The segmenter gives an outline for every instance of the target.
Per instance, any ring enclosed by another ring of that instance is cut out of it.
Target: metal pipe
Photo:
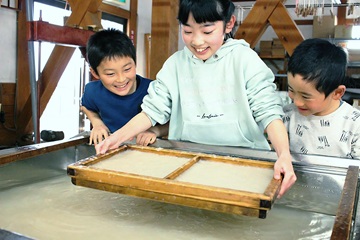
[[[34,44],[32,41],[28,41],[28,51],[29,69],[30,77],[31,95],[32,115],[32,119],[34,131],[34,135],[35,143],[39,143],[40,142],[38,126],[37,101],[38,103],[37,92],[37,85],[35,69],[35,61],[34,48]],[[26,0],[26,17],[28,22],[33,21],[33,15],[34,1],[32,0]]]

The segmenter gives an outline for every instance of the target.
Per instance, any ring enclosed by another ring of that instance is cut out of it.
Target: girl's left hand
[[[151,131],[146,131],[137,135],[136,140],[136,142],[138,145],[147,146],[150,144],[153,144],[156,140],[157,137],[155,133]]]
[[[294,183],[296,182],[297,178],[294,171],[291,159],[291,155],[286,156],[280,156],[276,162],[275,161],[274,170],[274,178],[277,179],[281,179],[281,175],[283,175],[284,176],[278,196],[278,198],[281,198],[287,190],[289,190]]]

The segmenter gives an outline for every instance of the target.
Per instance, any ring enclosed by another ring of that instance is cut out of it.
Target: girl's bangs
[[[186,24],[188,20],[189,15],[191,12],[196,22],[197,23],[214,22],[218,21],[222,21],[225,19],[224,18],[221,13],[223,10],[220,5],[217,2],[213,1],[204,3],[184,4],[180,4],[178,19],[181,24]],[[217,9],[217,11],[213,11],[213,9]]]

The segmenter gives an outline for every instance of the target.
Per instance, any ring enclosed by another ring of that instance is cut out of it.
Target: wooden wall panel
[[[179,25],[177,19],[179,0],[153,0],[152,7],[151,46],[152,51],[150,59],[150,79],[155,79],[157,73],[161,68],[166,59],[178,50],[178,39]]]
[[[0,149],[5,146],[12,146],[16,144],[15,126],[14,122],[14,118],[15,100],[16,84],[14,83],[1,83],[0,86],[0,97],[1,109],[4,113],[5,119],[5,123],[0,123]]]

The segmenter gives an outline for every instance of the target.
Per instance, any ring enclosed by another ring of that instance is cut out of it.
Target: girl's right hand
[[[95,145],[96,154],[104,154],[109,150],[115,149],[119,147],[122,143],[134,137],[138,134],[145,131],[151,127],[151,122],[150,118],[144,113],[142,112],[133,117],[129,122],[109,136],[102,141]]]
[[[104,154],[109,150],[115,149],[119,147],[121,143],[116,136],[116,135],[113,134],[111,135],[96,145],[95,146],[96,154]]]

